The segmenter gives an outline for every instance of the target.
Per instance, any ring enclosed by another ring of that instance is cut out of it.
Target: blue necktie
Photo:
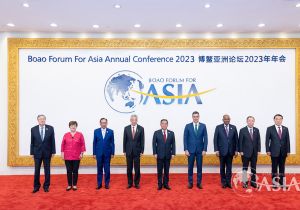
[[[44,127],[41,127],[41,133],[40,133],[42,141],[44,140]]]

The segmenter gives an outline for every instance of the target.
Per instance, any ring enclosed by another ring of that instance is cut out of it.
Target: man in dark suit
[[[34,177],[34,186],[33,193],[38,192],[41,185],[40,182],[40,170],[42,161],[44,165],[45,181],[43,187],[45,192],[49,192],[50,180],[50,167],[51,159],[54,155],[56,153],[55,142],[54,127],[45,124],[46,120],[45,115],[37,115],[38,125],[31,128],[31,139],[30,154],[34,159],[35,168]]]
[[[195,159],[196,159],[197,167],[197,186],[199,189],[203,189],[202,184],[202,163],[203,157],[206,153],[207,149],[208,141],[206,125],[202,123],[199,122],[200,117],[199,112],[195,111],[192,114],[192,116],[193,122],[186,125],[184,131],[184,148],[185,154],[188,158],[188,188],[191,189],[193,188],[193,171]]]
[[[130,118],[131,125],[129,125],[124,128],[123,143],[123,150],[124,154],[126,157],[127,167],[128,189],[132,187],[133,183],[133,179],[132,174],[133,166],[135,171],[134,180],[135,188],[138,189],[140,188],[140,158],[144,152],[144,142],[145,144],[144,128],[141,126],[137,124],[138,118],[137,120],[137,115],[132,115]]]
[[[172,159],[175,155],[175,137],[174,132],[167,129],[168,125],[168,120],[166,119],[162,119],[160,123],[161,129],[158,130],[154,132],[152,145],[153,143],[153,154],[157,160],[157,168],[158,186],[158,190],[162,190],[162,185],[166,189],[171,190],[168,183],[169,183],[169,172],[171,157]],[[162,182],[162,173],[164,170],[164,176]]]
[[[241,129],[240,128],[239,137],[239,151],[241,155],[243,164],[243,188],[247,188],[248,187],[248,183],[247,174],[249,163],[250,161],[251,171],[251,186],[255,188],[257,188],[256,179],[256,167],[258,154],[260,154],[261,150],[261,142],[259,129],[255,128],[254,126],[255,118],[252,116],[248,116],[246,120],[247,122],[247,126]]]
[[[285,165],[286,157],[289,156],[290,152],[290,141],[289,132],[288,128],[282,125],[283,117],[281,114],[275,114],[274,119],[275,125],[268,127],[266,133],[266,149],[267,155],[271,156],[272,164],[272,174],[273,188],[277,189],[278,185],[277,179],[278,177],[278,167],[279,169],[279,184],[282,188],[286,188],[286,184],[284,179],[285,175]]]
[[[221,182],[222,188],[232,188],[231,183],[232,169],[232,165],[233,155],[235,158],[238,154],[238,135],[237,131],[236,126],[230,124],[230,116],[226,114],[226,115],[223,116],[223,124],[218,125],[215,130],[214,137],[214,150],[219,158],[220,160],[220,168]]]
[[[110,162],[112,157],[113,159],[115,150],[114,137],[114,133],[112,129],[107,128],[107,119],[105,118],[101,118],[100,121],[100,128],[99,128],[94,131],[93,148],[93,156],[97,161],[97,185],[96,189],[98,190],[103,187],[102,186],[103,170],[104,168],[105,176],[105,189],[109,189],[110,177]]]

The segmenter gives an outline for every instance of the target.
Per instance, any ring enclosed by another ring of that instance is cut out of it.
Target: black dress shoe
[[[32,193],[35,193],[39,191],[39,188],[37,188],[33,190]]]
[[[228,188],[232,189],[232,188],[231,184],[227,184],[227,186]]]
[[[273,185],[272,187],[273,189],[277,189],[279,187],[277,185]]]
[[[193,184],[189,183],[188,185],[188,189],[192,189],[193,188]]]
[[[251,183],[251,187],[255,188],[259,188],[258,187],[256,183]]]
[[[140,186],[139,185],[135,185],[136,190],[137,189],[140,189]]]
[[[202,184],[198,183],[197,186],[197,188],[202,189],[203,189]]]
[[[74,190],[72,191],[77,191],[77,187],[75,186],[74,185],[72,189]]]
[[[128,189],[132,188],[132,185],[128,185],[127,188]]]
[[[73,187],[69,186],[66,188],[66,191],[70,191],[72,188]]]
[[[109,189],[109,185],[105,185],[105,189]]]
[[[158,186],[157,190],[158,188],[158,190],[162,190],[162,186]]]
[[[222,184],[222,188],[226,189],[225,188],[228,186],[226,184]]]
[[[98,186],[97,185],[96,190],[98,190],[102,188],[102,185]]]
[[[246,183],[244,183],[243,186],[243,188],[247,189],[248,188],[248,184]]]
[[[172,190],[171,189],[168,185],[165,185],[164,188],[168,190]]]
[[[49,192],[49,188],[45,188],[44,191],[45,192]]]

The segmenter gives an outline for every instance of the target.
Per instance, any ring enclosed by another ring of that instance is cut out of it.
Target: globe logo
[[[104,92],[105,98],[109,106],[113,109],[118,112],[125,113],[131,113],[135,111],[137,106],[140,104],[143,99],[143,96],[131,90],[142,91],[145,85],[142,82],[142,77],[136,73],[127,70],[117,72],[111,76],[107,81],[105,85]]]

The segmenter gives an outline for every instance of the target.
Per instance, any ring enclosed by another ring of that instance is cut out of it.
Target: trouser
[[[255,184],[256,182],[256,170],[257,158],[257,154],[253,154],[251,155],[253,156],[249,157],[242,156],[243,169],[242,167],[243,173],[243,183],[247,184],[248,182],[247,173],[249,165],[250,162],[251,172],[251,184]]]
[[[232,172],[232,162],[233,156],[229,154],[225,155],[227,156],[219,156],[220,162],[220,168],[221,184],[226,185],[226,184],[230,184],[231,180]]]
[[[202,153],[190,153],[190,156],[188,156],[188,182],[189,184],[193,184],[193,171],[195,159],[196,159],[197,169],[197,184],[201,184],[202,180]]]
[[[133,177],[132,173],[133,167],[135,172],[134,179],[134,183],[135,185],[139,185],[140,181],[140,176],[141,178],[140,171],[140,155],[133,155],[131,154],[126,156],[127,168],[127,173],[128,185],[132,186],[131,185],[133,184]]]
[[[35,169],[34,174],[34,189],[39,189],[41,185],[40,182],[40,170],[42,162],[43,162],[44,168],[45,180],[43,186],[44,189],[48,189],[50,185],[50,167],[51,157],[46,158],[42,157],[40,158],[34,158]]]
[[[109,156],[101,155],[103,156],[97,156],[97,182],[98,186],[102,186],[103,173],[103,169],[104,169],[105,177],[104,176],[105,186],[109,186],[110,180],[110,164],[111,158],[110,154]]]
[[[278,180],[276,180],[278,177],[278,169],[279,167],[279,183],[280,185],[284,185],[285,169],[285,164],[286,156],[284,156],[281,154],[280,153],[279,157],[271,157],[272,163],[272,179],[274,186],[276,183],[274,182],[278,182]]]
[[[170,161],[172,160],[165,158],[157,158],[157,174],[158,182],[158,186],[163,186],[161,185],[168,186],[169,180],[169,175]],[[161,174],[165,173],[164,174],[164,175]]]
[[[65,163],[67,171],[67,176],[68,186],[77,186],[78,177],[78,173],[80,162],[80,160],[65,160]]]

